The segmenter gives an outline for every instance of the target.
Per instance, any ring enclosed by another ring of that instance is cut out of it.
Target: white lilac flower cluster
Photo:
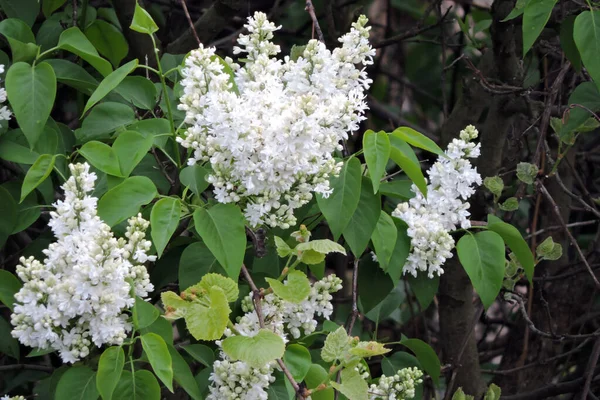
[[[0,88],[0,127],[2,127],[2,121],[8,121],[11,117],[11,113],[7,106],[2,106],[2,104],[6,102],[7,98],[7,94],[5,89],[4,88]],[[3,74],[5,70],[5,66],[2,64],[0,64],[0,74]]]
[[[261,301],[261,308],[266,328],[279,334],[286,343],[288,333],[294,338],[299,338],[303,332],[306,336],[315,331],[317,324],[316,315],[329,320],[333,310],[331,294],[342,289],[341,280],[333,274],[313,283],[309,297],[300,303],[291,303],[283,300],[271,293],[264,296]],[[268,396],[267,391],[270,384],[274,381],[273,372],[275,365],[274,361],[260,368],[253,367],[242,361],[231,361],[225,353],[221,351],[221,360],[215,361],[210,378],[211,382],[209,395],[206,400],[267,400]],[[229,329],[225,329],[225,336],[231,336],[237,334],[252,337],[259,333],[260,327],[258,316],[254,309],[251,297],[249,296],[242,300],[242,308],[245,313],[234,326],[235,332]],[[217,345],[221,345],[221,341],[216,341]]]
[[[7,395],[3,395],[5,396],[0,397],[0,400],[25,400],[25,397],[20,395],[11,397]]]
[[[452,257],[452,250],[455,244],[453,239],[449,233],[459,227],[466,229],[470,227],[469,214],[469,204],[466,200],[475,192],[474,185],[481,185],[482,179],[468,159],[478,157],[480,153],[480,145],[470,142],[478,136],[478,131],[474,126],[470,125],[460,132],[460,138],[452,141],[445,152],[446,157],[440,157],[434,165],[428,170],[429,181],[426,198],[413,184],[412,189],[416,196],[407,202],[400,203],[391,215],[402,219],[408,226],[408,234],[411,238],[411,251],[403,268],[403,273],[409,273],[416,277],[418,271],[427,271],[429,278],[433,278],[434,274],[442,275],[443,271],[442,266],[447,258]]]
[[[368,43],[370,27],[366,27],[367,17],[361,16],[352,26],[351,31],[340,38],[341,46],[331,51],[317,40],[310,40],[297,59],[287,56],[282,60],[275,58],[281,48],[272,43],[273,32],[281,28],[268,21],[264,13],[256,12],[245,26],[250,33],[239,37],[235,53],[247,53],[241,66],[229,58],[222,60],[215,55],[215,49],[201,47],[189,53],[182,71],[183,94],[179,108],[185,111],[188,127],[184,138],[177,139],[183,146],[194,151],[188,163],[210,162],[212,171],[206,180],[213,184],[215,197],[221,203],[239,202],[251,226],[264,224],[286,228],[295,225],[294,210],[311,200],[313,191],[327,197],[331,192],[328,177],[339,173],[341,165],[333,159],[332,152],[341,148],[340,141],[347,138],[349,132],[356,131],[366,109],[365,93],[372,81],[368,79],[364,66],[372,64],[375,51]]]
[[[381,376],[377,385],[373,384],[371,385],[369,390],[370,400],[402,400],[415,398],[415,387],[422,382],[422,371],[415,367],[412,368],[404,368],[400,370],[393,376],[388,377],[384,375]]]
[[[11,320],[14,327],[12,335],[25,345],[36,348],[58,350],[64,362],[72,363],[88,355],[92,343],[99,347],[104,344],[122,344],[131,328],[127,311],[133,306],[135,299],[131,293],[132,286],[136,295],[145,298],[153,289],[143,262],[154,261],[156,257],[147,255],[151,242],[145,239],[145,232],[150,224],[139,215],[131,218],[124,238],[116,239],[109,226],[98,217],[96,212],[97,198],[88,195],[94,188],[95,174],[89,172],[89,164],[69,164],[72,176],[62,185],[66,199],[56,201],[49,225],[58,240],[43,251],[46,257],[42,263],[32,257],[22,258],[16,272],[24,283],[23,287],[15,296],[16,301]]]

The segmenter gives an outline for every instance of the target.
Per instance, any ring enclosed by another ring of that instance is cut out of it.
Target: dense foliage
[[[600,104],[600,12],[594,4],[572,0],[418,1],[204,1],[0,0],[0,334],[0,394],[3,399],[304,399],[323,400],[430,399],[505,399],[594,398],[599,391],[600,334],[597,325],[598,189],[594,184]]]

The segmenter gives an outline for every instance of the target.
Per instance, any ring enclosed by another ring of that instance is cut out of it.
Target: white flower
[[[360,17],[349,32],[340,39],[342,46],[331,51],[318,41],[311,40],[297,60],[286,57],[282,60],[275,59],[281,48],[271,42],[274,32],[280,28],[268,21],[264,13],[256,12],[245,26],[250,34],[240,36],[233,53],[245,55],[243,66],[230,59],[220,60],[215,55],[215,49],[201,46],[187,57],[182,80],[183,92],[179,108],[185,111],[188,127],[184,138],[177,139],[183,146],[194,151],[188,163],[210,162],[213,172],[206,178],[213,186],[216,200],[222,203],[240,203],[251,226],[264,224],[286,228],[295,224],[294,210],[310,201],[313,191],[326,196],[331,193],[328,177],[339,173],[340,165],[331,157],[334,151],[341,148],[340,141],[347,138],[349,132],[356,131],[366,109],[365,92],[371,83],[364,68],[358,69],[356,64],[371,65],[374,52],[368,42],[369,30],[366,17]],[[230,67],[233,77],[226,72]]]
[[[97,198],[88,195],[94,188],[95,174],[89,172],[89,164],[69,164],[72,176],[62,186],[66,198],[55,203],[56,210],[50,213],[49,225],[58,240],[43,251],[46,257],[43,263],[33,258],[22,258],[16,272],[24,283],[23,287],[15,296],[16,303],[11,319],[14,329],[11,334],[25,345],[37,348],[51,348],[60,352],[63,361],[71,363],[88,356],[92,343],[99,347],[104,344],[121,344],[131,328],[126,311],[136,302],[130,293],[131,287],[128,280],[133,284],[135,295],[145,298],[153,288],[146,269],[141,263],[147,261],[154,261],[155,257],[145,255],[151,244],[144,237],[149,224],[139,216],[130,218],[125,238],[116,239],[108,226],[96,214]]]
[[[0,397],[0,400],[25,400],[25,397],[20,395],[11,397],[7,395],[3,395],[5,396]],[[0,68],[0,73],[2,73],[1,69]],[[2,65],[1,67],[3,67]]]
[[[11,119],[12,114],[10,111],[7,106],[2,106],[2,103],[6,102],[7,98],[7,94],[5,89],[4,88],[0,88],[0,127],[2,127],[2,121],[7,121]],[[5,69],[4,65],[0,64],[0,74],[3,74]]]
[[[444,272],[442,267],[446,260],[452,256],[452,250],[455,244],[449,233],[459,227],[465,229],[470,227],[468,198],[475,192],[474,185],[481,185],[481,177],[467,159],[480,156],[480,145],[469,142],[478,136],[478,132],[473,126],[469,125],[460,134],[460,139],[455,139],[449,144],[445,153],[447,157],[441,157],[428,171],[429,182],[426,198],[413,184],[412,189],[416,196],[407,202],[398,204],[392,215],[401,219],[408,225],[407,233],[411,240],[411,251],[403,268],[403,273],[409,273],[416,277],[418,271],[427,271],[430,278],[436,274],[440,275]]]
[[[388,377],[384,375],[381,376],[377,385],[373,384],[371,385],[369,390],[370,400],[402,400],[415,398],[415,389],[418,384],[422,382],[421,378],[423,374],[418,368],[414,367],[412,368],[405,368],[400,370],[393,376]]]

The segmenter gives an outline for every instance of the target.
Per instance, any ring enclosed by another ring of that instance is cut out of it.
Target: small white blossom
[[[377,385],[373,384],[371,385],[369,390],[370,400],[402,400],[415,398],[415,389],[418,384],[422,382],[422,371],[415,367],[411,368],[405,368],[400,370],[393,376],[388,377],[384,375],[381,376]]]
[[[25,400],[25,397],[20,395],[11,397],[12,396],[5,395],[1,397],[0,396],[0,400]],[[0,73],[2,73],[1,70]]]
[[[51,348],[59,352],[64,362],[72,363],[88,356],[92,343],[99,347],[105,343],[121,345],[131,327],[126,312],[135,302],[128,279],[133,283],[135,295],[145,298],[153,289],[146,268],[141,264],[146,261],[155,261],[155,256],[146,255],[151,243],[145,239],[145,231],[150,224],[139,215],[130,219],[125,238],[116,239],[108,226],[96,215],[97,198],[88,195],[94,188],[95,174],[89,172],[89,164],[69,164],[72,176],[62,185],[66,198],[55,203],[56,210],[50,213],[49,225],[58,240],[43,251],[46,258],[41,262],[32,257],[20,259],[21,265],[17,266],[17,274],[24,283],[23,287],[15,296],[16,301],[11,320],[14,327],[12,335],[25,345],[36,348]]]
[[[445,153],[447,157],[440,157],[434,165],[428,170],[429,183],[427,187],[427,198],[422,194],[413,183],[412,187],[415,197],[406,202],[398,204],[392,215],[401,219],[408,225],[407,233],[411,240],[411,251],[403,268],[403,273],[409,273],[416,277],[418,271],[427,271],[430,278],[436,274],[441,275],[443,271],[442,267],[446,260],[452,256],[452,250],[455,244],[449,233],[459,227],[466,229],[470,227],[468,198],[475,192],[474,185],[480,185],[482,181],[480,176],[467,158],[477,158],[480,154],[480,144],[475,144],[470,141],[478,136],[478,130],[469,124],[460,134],[460,139],[455,139],[449,144]]]
[[[243,66],[228,58],[223,61],[216,57],[214,48],[200,48],[192,51],[185,61],[182,84],[184,90],[179,108],[185,111],[188,127],[184,138],[177,139],[181,145],[194,151],[188,163],[210,162],[213,172],[206,178],[213,186],[216,200],[222,203],[239,202],[251,227],[263,224],[285,228],[295,225],[294,210],[310,201],[314,191],[327,197],[331,192],[328,176],[338,174],[341,166],[331,157],[334,151],[341,148],[339,143],[359,127],[366,109],[365,92],[370,85],[364,66],[372,63],[374,51],[368,43],[369,29],[366,17],[362,16],[352,26],[352,30],[340,38],[342,46],[331,51],[315,39],[310,41],[299,58],[293,61],[288,55],[282,60],[275,58],[281,48],[271,42],[273,32],[281,28],[268,21],[264,13],[256,12],[245,26],[249,34],[240,35],[234,54],[246,53]],[[230,67],[233,77],[227,71]]]
[[[7,121],[11,119],[12,114],[8,108],[7,106],[2,106],[2,104],[6,102],[7,98],[7,94],[5,89],[4,88],[0,88],[0,127],[2,127],[2,121]],[[5,69],[4,65],[0,64],[0,74],[3,74]]]

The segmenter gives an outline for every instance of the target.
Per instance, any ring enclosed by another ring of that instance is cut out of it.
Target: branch
[[[351,312],[350,321],[348,325],[347,330],[348,335],[351,335],[355,322],[359,314],[359,311],[357,305],[357,284],[358,268],[360,260],[361,259],[355,258],[354,263],[352,279],[352,308]]]
[[[54,368],[47,366],[31,364],[12,364],[10,365],[6,365],[0,366],[0,372],[6,371],[23,370],[34,370],[46,372],[50,373],[54,371]]]
[[[530,400],[547,399],[562,394],[571,393],[577,391],[581,388],[585,381],[585,377],[580,377],[580,378],[561,383],[554,383],[532,391],[511,396],[502,396],[502,400]],[[600,376],[595,376],[592,381],[597,381],[600,377]]]
[[[320,41],[324,43],[325,42],[324,37],[319,24],[318,20],[316,16],[314,7],[311,0],[306,0],[306,5],[305,9],[309,14],[312,20],[313,26],[313,39],[314,37],[314,31],[316,30],[318,37],[319,41]]]

